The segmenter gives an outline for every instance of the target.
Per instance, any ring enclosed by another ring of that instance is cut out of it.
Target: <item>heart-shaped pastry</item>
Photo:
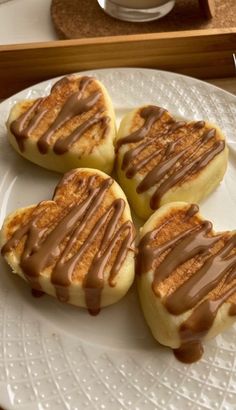
[[[63,78],[54,84],[49,95],[43,98],[22,101],[13,106],[7,122],[8,137],[11,144],[19,154],[31,161],[45,168],[63,173],[71,169],[79,167],[89,167],[99,169],[107,173],[111,173],[114,161],[114,151],[113,142],[116,135],[115,116],[111,100],[105,88],[99,81],[92,77],[71,75]]]
[[[199,359],[203,353],[202,342],[215,336],[236,321],[236,232],[229,232],[215,233],[212,228],[212,223],[206,220],[200,215],[198,206],[181,202],[165,204],[150,217],[141,230],[137,263],[138,275],[138,286],[140,299],[145,318],[155,339],[160,343],[172,347],[177,358],[183,362],[190,363]]]
[[[126,194],[129,201],[136,214],[143,219],[147,219],[155,210],[165,203],[177,201],[198,202],[215,188],[223,178],[227,165],[228,152],[222,132],[214,125],[201,121],[193,121],[189,122],[175,120],[167,110],[156,106],[146,106],[134,110],[125,116],[121,123],[116,143],[117,159],[117,172],[119,181]]]
[[[15,273],[28,281],[33,289],[44,291],[50,295],[55,296],[61,301],[88,308],[91,314],[97,314],[101,307],[115,303],[125,295],[134,280],[134,240],[135,232],[130,213],[129,205],[123,192],[116,182],[101,171],[83,168],[69,171],[57,186],[52,200],[43,201],[38,204],[17,210],[6,218],[1,231],[0,241],[2,254]]]

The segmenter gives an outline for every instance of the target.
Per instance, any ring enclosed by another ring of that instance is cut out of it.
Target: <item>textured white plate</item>
[[[7,409],[36,410],[75,410],[98,409],[119,410],[124,409],[139,410],[212,409],[231,410],[236,409],[236,327],[232,328],[205,345],[205,353],[201,361],[188,367],[177,361],[170,350],[159,345],[153,340],[142,318],[134,287],[123,301],[102,311],[98,317],[91,317],[84,311],[70,306],[66,306],[47,296],[37,299],[32,297],[28,286],[12,274],[1,258],[0,265],[1,282],[0,289],[0,404]],[[203,215],[214,221],[216,229],[236,229],[236,132],[236,97],[203,82],[171,73],[142,69],[108,69],[90,72],[104,82],[113,99],[118,119],[133,107],[146,103],[154,103],[165,107],[178,116],[194,119],[207,119],[218,124],[225,132],[230,149],[230,162],[224,181],[211,196],[201,204]],[[10,211],[51,197],[54,187],[60,176],[34,165],[23,159],[13,151],[6,140],[4,123],[11,107],[17,100],[42,96],[48,92],[54,80],[39,84],[16,95],[0,105],[0,224]]]

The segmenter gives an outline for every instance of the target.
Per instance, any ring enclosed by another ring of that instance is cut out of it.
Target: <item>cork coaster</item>
[[[233,28],[236,24],[236,0],[209,0],[177,0],[174,8],[168,15],[161,19],[145,23],[134,23],[117,20],[105,14],[98,4],[96,0],[52,0],[51,7],[51,15],[53,23],[59,38],[65,38],[69,39],[121,35],[164,32],[188,30],[214,28]],[[215,11],[215,16],[211,19],[206,19],[206,14],[209,18]]]

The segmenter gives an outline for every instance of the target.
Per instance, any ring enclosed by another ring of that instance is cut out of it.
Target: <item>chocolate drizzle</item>
[[[196,204],[191,204],[190,208],[187,210],[186,214],[186,218],[188,219],[192,217],[199,212],[199,206]]]
[[[121,146],[125,144],[138,142],[144,139],[149,132],[150,132],[151,128],[156,121],[159,120],[166,110],[162,108],[153,106],[149,106],[144,108],[143,108],[140,115],[145,120],[143,126],[139,129],[128,136],[118,140],[116,146],[116,151],[118,151]]]
[[[208,150],[203,154],[199,157],[187,164],[186,165],[182,164],[179,170],[167,177],[156,190],[152,197],[151,196],[150,206],[153,210],[157,209],[160,203],[161,198],[165,192],[166,192],[176,184],[184,179],[187,174],[190,175],[200,171],[202,169],[217,155],[225,148],[225,141],[222,140],[215,143],[213,147]],[[166,161],[170,162],[171,160]]]
[[[31,289],[31,293],[34,298],[39,298],[45,295],[45,292],[39,290],[33,289]]]
[[[233,305],[232,303],[229,309],[229,313],[228,311],[229,316],[236,316],[236,304],[234,303]]]
[[[224,277],[226,273],[236,268],[236,260],[235,255],[231,257],[229,255],[230,251],[236,246],[236,235],[227,241],[221,250],[208,258],[201,268],[174,292],[166,300],[165,305],[170,313],[177,315],[182,313],[196,306],[207,294],[211,292]],[[197,235],[191,243],[193,250],[189,257],[195,256],[202,252],[209,252],[209,248],[220,238],[214,237],[207,237],[203,236],[199,238],[199,249],[197,242]],[[180,261],[180,265],[183,261],[191,259],[187,257],[187,248],[184,248],[184,243],[175,246],[175,251],[177,246],[183,254],[183,258]],[[181,299],[181,306],[179,302]]]
[[[1,250],[3,255],[17,247],[20,241],[25,237],[24,249],[21,256],[20,265],[26,277],[34,289],[41,290],[39,278],[42,273],[55,259],[56,263],[52,268],[51,281],[55,288],[57,297],[60,301],[67,302],[70,296],[70,286],[73,280],[73,274],[85,253],[93,243],[102,229],[104,230],[100,246],[94,256],[83,282],[87,307],[91,314],[97,314],[100,309],[101,294],[104,284],[104,276],[107,264],[111,257],[114,248],[118,249],[115,259],[110,269],[108,281],[110,286],[115,286],[116,277],[134,240],[134,231],[133,224],[129,221],[119,225],[125,206],[124,199],[115,199],[97,221],[77,251],[73,251],[81,235],[88,223],[94,216],[104,201],[105,196],[114,181],[109,177],[98,186],[94,188],[95,176],[90,176],[87,184],[83,185],[88,194],[81,202],[71,205],[68,210],[67,214],[57,220],[56,226],[51,230],[47,227],[40,228],[38,223],[43,212],[38,205],[26,224],[17,229]],[[63,185],[67,183],[68,179],[73,178],[76,173],[72,171],[65,176],[56,191],[56,196]]]
[[[49,128],[39,139],[37,144],[39,151],[43,154],[47,153],[52,135],[62,126],[68,121],[75,116],[79,115],[91,109],[96,103],[100,97],[101,93],[100,92],[96,92],[86,98],[82,99],[81,96],[81,90],[72,94],[65,102],[56,118]],[[65,144],[66,150],[68,150],[67,144]]]
[[[73,145],[74,143],[78,141],[87,130],[94,125],[100,123],[100,122],[105,123],[106,126],[110,118],[106,117],[103,117],[98,114],[97,114],[83,122],[80,126],[75,129],[70,135],[64,138],[61,138],[56,141],[54,145],[53,150],[56,154],[61,155],[68,151]]]
[[[43,97],[35,101],[29,109],[25,112],[16,120],[11,123],[10,128],[11,131],[15,137],[18,145],[21,152],[23,152],[25,148],[24,145],[24,140],[28,138],[29,138],[30,133],[34,131],[38,124],[41,119],[47,111],[48,110],[45,110],[39,111],[43,101]]]
[[[179,332],[182,343],[179,349],[175,349],[174,352],[175,356],[181,361],[187,363],[191,363],[200,359],[204,351],[201,343],[201,339],[207,334],[213,324],[214,320],[219,309],[223,303],[227,301],[230,296],[236,293],[236,283],[225,292],[219,297],[214,300],[205,300],[198,305],[193,311],[189,318],[180,326]]]
[[[88,129],[94,125],[102,122],[103,125],[106,129],[108,125],[107,117],[102,116],[98,116],[98,113],[87,119],[73,130],[71,134],[62,137],[53,142],[52,143],[52,138],[57,131],[62,127],[63,127],[73,118],[81,115],[92,109],[97,103],[101,96],[101,91],[95,91],[86,97],[82,97],[84,92],[93,79],[94,78],[85,76],[80,79],[79,86],[79,90],[74,92],[72,91],[66,99],[53,121],[49,126],[48,130],[38,137],[37,145],[41,154],[46,154],[52,145],[55,153],[61,155],[68,151]],[[24,141],[30,137],[47,114],[53,108],[46,108],[47,97],[36,100],[32,105],[32,106],[10,125],[10,129],[16,139],[18,145],[21,152],[25,150]],[[69,76],[61,79],[51,88],[51,95],[61,92],[59,87],[70,86],[70,81],[76,82],[76,78]]]
[[[204,121],[200,121],[193,123],[187,123],[183,121],[176,121],[170,117],[166,110],[153,106],[149,106],[142,109],[139,114],[144,120],[143,125],[138,129],[127,136],[118,140],[116,147],[117,153],[124,144],[134,144],[124,154],[121,167],[125,172],[126,178],[133,178],[140,170],[149,169],[144,174],[143,178],[136,188],[137,193],[143,193],[156,186],[156,188],[150,200],[150,207],[154,210],[160,206],[161,199],[166,192],[178,183],[181,183],[185,178],[195,174],[205,167],[217,155],[225,148],[225,142],[221,140],[216,140],[216,131],[214,128],[210,129],[205,129],[206,125]],[[184,138],[189,140],[190,135],[195,135],[192,145],[187,142],[183,143]],[[158,120],[159,122],[159,128],[152,132],[152,128]],[[183,130],[188,131],[188,133],[182,135]]]
[[[149,172],[138,186],[137,188],[137,192],[140,193],[144,192],[151,188],[153,186],[160,180],[164,177],[177,161],[183,156],[184,152],[182,151],[173,156],[169,159],[164,160],[159,166],[159,164],[155,167]],[[157,194],[156,192],[155,197]]]
[[[236,278],[236,234],[223,234],[215,235],[211,234],[212,224],[208,221],[203,221],[193,224],[187,229],[179,233],[161,245],[156,246],[152,245],[163,229],[171,222],[171,218],[156,229],[146,234],[139,243],[139,266],[140,274],[144,274],[150,270],[154,269],[154,276],[152,286],[153,292],[160,297],[159,287],[179,268],[192,259],[191,266],[197,266],[191,276],[185,279],[183,283],[163,299],[164,307],[173,315],[179,315],[192,310],[191,314],[180,327],[179,332],[182,345],[174,353],[179,360],[190,363],[199,359],[203,352],[200,340],[209,332],[219,308],[236,292],[236,283],[231,284]],[[183,221],[188,222],[198,211],[197,205],[190,205],[183,216]],[[214,291],[220,283],[220,289],[216,296]],[[232,304],[229,314],[234,314],[235,310]],[[198,265],[193,265],[196,260]]]

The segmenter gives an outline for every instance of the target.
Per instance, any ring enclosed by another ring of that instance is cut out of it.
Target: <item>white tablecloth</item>
[[[4,3],[0,0],[0,45],[8,44],[21,43],[35,42],[55,40],[57,38],[53,28],[50,16],[50,8],[51,0],[7,0],[9,1],[4,0]]]

